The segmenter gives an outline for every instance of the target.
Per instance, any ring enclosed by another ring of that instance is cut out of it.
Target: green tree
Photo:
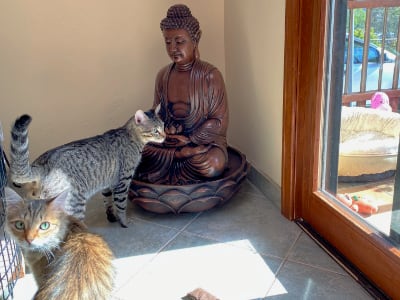
[[[387,9],[387,15],[386,32],[384,32],[384,26],[385,8],[375,8],[371,10],[370,38],[370,41],[378,46],[382,47],[383,36],[385,33],[385,49],[386,49],[394,53],[396,53],[397,36],[399,28],[400,11],[400,7],[391,7]],[[365,33],[366,15],[366,11],[365,7],[360,9],[353,9],[353,22],[354,36],[364,40]],[[348,13],[347,28],[347,32],[349,32],[349,15]]]

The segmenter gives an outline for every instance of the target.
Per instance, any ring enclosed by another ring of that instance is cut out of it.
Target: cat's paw
[[[121,226],[121,227],[125,228],[129,228],[128,227],[127,223],[128,225],[127,219],[125,215],[125,213],[121,214],[119,216],[119,222]]]
[[[128,220],[127,222],[125,214],[123,214],[119,216],[118,220],[121,225],[122,228],[128,228]]]
[[[123,228],[127,228],[129,227],[125,224],[121,222],[120,223],[121,227]]]
[[[115,215],[112,208],[110,207],[106,209],[107,220],[112,223],[119,221],[118,220],[118,219]]]

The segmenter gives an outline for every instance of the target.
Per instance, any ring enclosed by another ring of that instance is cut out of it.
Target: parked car
[[[366,84],[366,91],[374,90],[378,90],[379,71],[381,64],[380,62],[381,58],[382,49],[371,42],[368,47],[368,60]],[[351,66],[352,75],[351,80],[351,91],[347,92],[360,92],[360,85],[362,69],[362,65],[364,46],[364,40],[358,38],[354,38],[353,62]],[[382,69],[382,76],[381,89],[392,89],[394,66],[396,55],[384,49]],[[347,47],[348,41],[346,36],[344,63],[344,79],[346,79]]]

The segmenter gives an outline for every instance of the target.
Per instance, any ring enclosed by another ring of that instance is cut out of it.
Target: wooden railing
[[[371,99],[372,95],[377,91],[384,91],[389,97],[393,111],[398,111],[400,98],[399,79],[400,55],[400,28],[397,29],[397,36],[391,38],[395,43],[395,51],[391,50],[395,55],[394,61],[389,63],[394,64],[392,81],[391,82],[391,88],[382,89],[383,71],[385,55],[384,56],[388,33],[387,35],[388,10],[394,7],[400,7],[400,0],[348,0],[348,10],[349,18],[347,42],[347,57],[344,81],[344,90],[342,100],[343,105],[362,106],[366,106],[366,102]],[[380,43],[381,55],[376,63],[379,64],[379,75],[377,81],[377,89],[373,90],[367,89],[367,83],[368,77],[367,70],[369,62],[368,53],[371,42],[371,15],[372,9],[380,8],[384,9],[382,34],[380,36]],[[362,67],[361,70],[360,87],[355,93],[352,81],[352,73],[354,38],[354,28],[353,17],[355,9],[365,9],[366,14],[364,28]],[[400,26],[399,20],[398,26]]]

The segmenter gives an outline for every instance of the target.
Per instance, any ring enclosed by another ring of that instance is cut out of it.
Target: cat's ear
[[[155,109],[155,114],[158,115],[160,111],[161,107],[161,103],[160,105],[159,103]]]
[[[65,211],[66,200],[69,193],[69,190],[66,190],[54,198],[50,199],[48,202],[48,204],[61,210]]]
[[[138,110],[135,114],[135,121],[137,125],[140,124],[141,124],[147,120],[148,120],[148,118],[144,112],[142,110]]]
[[[12,189],[8,187],[5,187],[5,197],[8,204],[16,204],[22,201],[23,201],[22,197],[16,192]]]

